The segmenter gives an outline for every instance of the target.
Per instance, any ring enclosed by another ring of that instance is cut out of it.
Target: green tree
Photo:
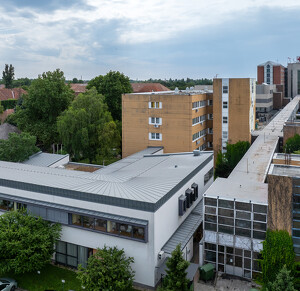
[[[17,162],[21,162],[27,159],[33,154],[39,151],[39,149],[35,146],[36,142],[36,137],[24,132],[20,134],[15,133],[11,133],[9,134],[9,138],[6,140],[0,140],[0,160],[4,161]]]
[[[12,88],[12,86],[14,78],[14,68],[11,63],[10,65],[6,64],[5,64],[5,68],[3,72],[3,81],[5,85],[6,88]]]
[[[86,290],[97,291],[99,290],[126,291],[132,290],[133,280],[134,276],[134,272],[131,267],[131,264],[134,263],[134,259],[131,257],[126,257],[124,250],[120,250],[115,247],[108,247],[106,246],[102,249],[97,249],[96,253],[89,257],[86,269],[79,265],[78,278]]]
[[[264,284],[275,281],[277,275],[280,269],[281,270],[285,264],[286,268],[290,271],[292,276],[294,275],[295,267],[295,253],[294,253],[292,237],[288,233],[287,231],[281,230],[277,230],[273,231],[268,229],[266,233],[266,238],[263,242],[263,249],[261,252],[262,259],[260,259],[260,264],[262,268],[262,277]]]
[[[50,145],[58,141],[57,124],[57,118],[64,110],[68,108],[74,97],[73,91],[65,83],[64,73],[58,69],[53,72],[44,73],[32,82],[27,95],[24,95],[22,105],[17,107],[14,119],[20,129],[20,130],[28,132],[37,137],[38,143],[42,145],[44,148],[48,149]]]
[[[240,141],[234,144],[227,144],[225,153],[222,153],[220,150],[218,154],[217,153],[215,172],[215,178],[220,177],[227,178],[235,167],[245,154],[249,148],[250,147],[250,143],[246,141]]]
[[[295,133],[294,137],[287,139],[284,147],[284,151],[287,153],[293,153],[300,150],[300,135],[296,134]]]
[[[269,283],[267,289],[266,287],[266,291],[296,291],[296,289],[294,287],[293,281],[293,277],[290,275],[291,271],[289,271],[286,267],[286,265],[284,265],[280,271],[278,273],[274,282],[271,282]]]
[[[61,225],[59,224],[53,224],[47,221],[45,221],[40,217],[37,218],[23,210],[18,211],[9,211],[0,216],[0,273],[14,272],[15,274],[35,271],[41,269],[45,264],[49,263],[54,252],[54,244],[60,239]]]
[[[166,269],[167,274],[163,281],[163,285],[165,286],[161,289],[164,290],[180,291],[184,291],[188,290],[188,285],[189,281],[186,277],[187,273],[186,271],[190,263],[183,259],[183,253],[182,253],[180,244],[179,244],[172,253],[170,258],[166,261],[167,271]]]
[[[122,94],[132,92],[132,89],[129,78],[122,73],[115,71],[111,71],[104,76],[100,76],[96,77],[89,82],[87,88],[96,87],[98,93],[103,95],[106,103],[111,114],[114,120],[121,120],[122,116]]]
[[[79,94],[68,109],[59,117],[57,125],[59,134],[62,142],[64,145],[66,150],[77,160],[88,158],[90,163],[95,159],[97,155],[105,156],[109,156],[113,154],[112,150],[119,147],[120,141],[120,137],[118,129],[109,112],[106,105],[103,100],[103,96],[97,93],[96,89],[92,87],[92,89],[83,94]]]

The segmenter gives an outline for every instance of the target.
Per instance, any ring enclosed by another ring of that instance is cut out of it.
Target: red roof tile
[[[1,89],[0,87],[0,99],[1,101],[11,99],[19,99],[22,94],[26,94],[27,93],[24,89],[20,88],[15,88],[11,89],[3,88]]]
[[[2,114],[0,114],[1,125],[9,115],[14,113],[14,109],[9,109],[5,110]]]
[[[85,93],[87,89],[86,88],[87,84],[70,84],[71,86],[71,88],[75,93],[77,95],[80,93]]]
[[[170,91],[170,89],[159,83],[131,83],[132,88],[134,93],[151,92],[168,91]]]

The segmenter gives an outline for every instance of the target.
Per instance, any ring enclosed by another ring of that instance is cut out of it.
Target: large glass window
[[[234,211],[229,209],[225,209],[219,208],[218,210],[218,214],[222,216],[234,217]]]
[[[102,219],[95,219],[95,230],[106,232],[106,227],[107,221]]]
[[[94,218],[83,216],[83,227],[93,229],[94,227]]]
[[[107,221],[107,232],[114,234],[119,234],[119,227],[118,223],[110,221]]]
[[[120,224],[120,235],[123,236],[132,237],[132,226],[127,224]]]
[[[82,226],[81,216],[76,214],[72,214],[72,223],[73,225]]]
[[[144,228],[134,226],[133,229],[133,238],[139,239],[141,240],[145,240],[145,232]]]

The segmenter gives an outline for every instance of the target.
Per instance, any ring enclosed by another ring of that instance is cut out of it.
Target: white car
[[[17,287],[17,283],[14,279],[6,278],[0,278],[0,291],[15,291],[15,290]]]

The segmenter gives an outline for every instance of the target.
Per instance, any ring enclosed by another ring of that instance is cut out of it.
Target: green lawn
[[[13,278],[17,281],[20,288],[25,289],[31,291],[38,291],[51,290],[60,291],[65,290],[63,291],[73,290],[78,291],[82,290],[80,282],[76,278],[76,273],[72,271],[49,264],[47,266],[40,270],[40,275],[36,272],[32,273],[28,273],[17,275],[9,274],[1,275],[1,277],[9,277]],[[62,279],[65,280],[64,289],[63,288]]]

